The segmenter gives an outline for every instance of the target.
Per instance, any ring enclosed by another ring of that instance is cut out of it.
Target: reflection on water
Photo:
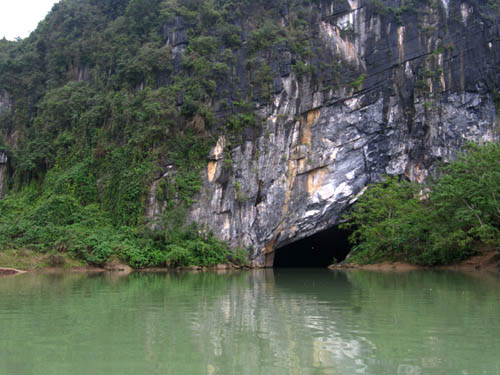
[[[64,274],[60,275],[24,275],[0,279],[0,374],[232,374],[500,374],[500,293],[500,277],[492,274],[463,274],[448,272],[419,272],[385,274],[359,271],[287,270],[263,270],[225,274],[201,273],[133,274],[129,276]]]

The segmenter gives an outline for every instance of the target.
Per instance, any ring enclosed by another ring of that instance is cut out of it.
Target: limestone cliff
[[[419,183],[435,171],[439,163],[452,160],[467,142],[499,141],[500,33],[500,0],[307,0],[68,0],[58,3],[31,36],[20,42],[0,41],[0,196],[23,191],[28,183],[38,190],[30,209],[12,203],[11,218],[20,217],[13,208],[24,214],[26,222],[13,230],[5,223],[10,241],[25,240],[22,245],[60,246],[91,262],[103,263],[115,252],[136,267],[171,264],[169,232],[183,232],[186,222],[196,222],[232,245],[247,249],[254,266],[272,266],[275,249],[339,224],[344,213],[371,182],[378,181],[386,174],[404,176]],[[99,225],[109,226],[109,233],[120,231],[120,240],[104,232],[100,241],[109,244],[98,247],[81,234],[81,249],[64,228],[78,222],[90,233]],[[42,239],[22,234],[34,225],[50,229]],[[123,237],[138,245],[123,250]],[[53,223],[60,225],[60,235],[53,234]]]
[[[355,73],[350,85],[320,91],[309,79],[300,79],[290,70],[278,70],[274,82],[276,91],[270,104],[257,106],[257,110],[266,123],[262,133],[225,153],[225,137],[221,136],[208,162],[203,189],[190,214],[191,219],[212,229],[217,235],[233,244],[251,248],[254,266],[272,265],[275,249],[339,223],[342,214],[370,182],[378,180],[385,174],[405,176],[421,183],[439,161],[450,161],[466,141],[483,142],[499,140],[497,114],[491,93],[500,81],[500,24],[487,19],[480,14],[478,4],[471,1],[437,1],[435,7],[427,6],[420,18],[410,15],[399,21],[376,10],[371,2],[351,0],[347,1],[322,1],[316,27],[317,39],[326,53],[343,64],[349,65]],[[277,66],[287,66],[286,58],[277,62]],[[223,168],[229,157],[232,169]]]

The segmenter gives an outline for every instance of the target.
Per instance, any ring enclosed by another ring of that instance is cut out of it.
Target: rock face
[[[261,0],[245,3],[255,7],[253,18],[238,11],[230,16],[224,30],[209,26],[199,38],[193,29],[199,26],[186,9],[159,27],[165,48],[157,57],[146,82],[141,82],[142,58],[130,69],[134,90],[138,92],[151,84],[157,87],[176,85],[168,102],[180,116],[176,128],[189,129],[207,139],[214,139],[214,147],[207,157],[202,187],[186,218],[205,226],[232,245],[247,248],[254,266],[272,266],[275,249],[339,224],[343,214],[371,182],[379,181],[386,174],[404,176],[420,183],[436,169],[437,163],[451,161],[466,143],[498,141],[500,137],[495,95],[500,85],[500,21],[497,13],[490,12],[498,0],[323,0],[309,1]],[[177,162],[162,154],[146,198],[145,211],[151,229],[162,229],[165,210],[179,199],[178,192],[164,188],[175,184]],[[210,122],[193,109],[188,78],[176,82],[177,74],[187,74],[197,69],[206,70],[210,88],[195,103],[208,108]],[[37,110],[37,93],[13,99],[0,87],[0,120],[19,103],[27,108],[26,119],[33,120]],[[68,62],[68,79],[74,81],[100,80],[100,59],[93,63]],[[0,140],[0,199],[5,191],[7,156],[2,147],[5,142],[14,150],[20,133],[8,127]],[[211,56],[188,70],[184,69],[186,53],[195,61],[199,56],[190,53],[204,44]],[[168,138],[172,134],[161,126],[150,132]],[[128,70],[110,69],[104,74],[129,76]],[[215,1],[217,5],[230,7],[235,1]],[[28,130],[35,139],[38,135],[36,125]],[[196,190],[199,181],[189,181],[190,189]],[[41,51],[46,47],[38,42],[35,47]],[[213,44],[212,33],[221,35]],[[9,161],[9,172],[17,164]],[[167,63],[163,59],[171,55],[172,60]],[[53,87],[49,79],[43,86]],[[115,89],[110,79],[109,92]],[[39,73],[51,71],[41,67]],[[16,88],[6,86],[13,94]]]
[[[276,75],[273,84],[275,94],[271,103],[257,105],[256,109],[265,122],[264,131],[256,136],[246,137],[241,145],[230,150],[231,161],[227,159],[225,136],[221,136],[208,161],[203,189],[190,213],[190,219],[211,228],[216,235],[232,244],[249,248],[254,266],[271,266],[277,248],[338,224],[342,215],[369,183],[379,180],[384,175],[404,175],[415,181],[423,181],[439,161],[450,161],[467,141],[486,142],[499,140],[496,108],[492,98],[493,88],[500,86],[500,24],[481,15],[476,1],[436,2],[436,6],[421,9],[419,16],[407,15],[401,20],[386,16],[370,2],[353,0],[335,1],[321,1],[321,16],[317,22],[316,38],[324,50],[342,64],[347,64],[354,74],[351,84],[321,90],[309,79],[297,77],[290,68],[290,55],[285,45],[277,45]]]

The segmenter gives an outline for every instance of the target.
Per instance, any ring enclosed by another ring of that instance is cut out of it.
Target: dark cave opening
[[[284,246],[275,251],[273,264],[274,268],[325,268],[334,263],[344,261],[350,251],[350,247],[348,239],[350,232],[339,228],[336,226],[332,228],[315,234],[311,236]]]

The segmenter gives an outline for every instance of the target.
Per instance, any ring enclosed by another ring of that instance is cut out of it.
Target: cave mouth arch
[[[274,268],[325,268],[334,263],[344,261],[351,249],[348,239],[350,231],[340,229],[336,226],[331,228],[317,233],[308,237],[289,244],[275,250],[273,265]]]

